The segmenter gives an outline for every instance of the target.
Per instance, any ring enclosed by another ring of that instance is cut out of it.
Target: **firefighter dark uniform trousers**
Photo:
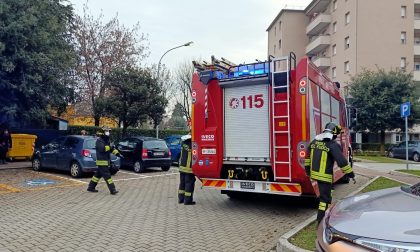
[[[332,201],[333,166],[335,161],[345,174],[348,174],[349,178],[354,178],[354,174],[350,165],[342,153],[340,145],[335,140],[326,138],[328,139],[316,140],[312,141],[309,146],[308,151],[310,154],[310,158],[305,160],[305,168],[306,172],[310,177],[318,182],[319,192],[320,192],[317,218],[318,224],[321,221],[325,214],[325,213]]]
[[[97,169],[90,182],[87,190],[91,192],[97,192],[96,186],[101,178],[105,178],[104,179],[107,185],[111,194],[115,194],[118,193],[111,177],[110,170],[110,154],[118,155],[119,153],[117,149],[112,149],[108,140],[101,137],[96,140],[96,153],[97,157],[96,164],[98,168]]]
[[[181,150],[179,169],[180,173],[180,181],[178,193],[178,202],[187,205],[196,204],[193,200],[194,185],[196,180],[195,176],[192,172],[191,163],[191,139],[187,139],[187,140],[183,142]]]

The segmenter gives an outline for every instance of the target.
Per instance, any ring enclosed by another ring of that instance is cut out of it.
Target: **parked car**
[[[375,191],[347,198],[341,201],[327,210],[325,217],[318,227],[316,247],[318,251],[341,251],[339,252],[351,251],[420,251],[420,183],[410,187],[405,186]]]
[[[393,146],[391,146],[388,150],[388,156],[392,158],[405,158],[406,156],[406,144],[405,142],[401,142],[400,144]],[[408,141],[408,155],[409,159],[412,159],[417,162],[420,162],[420,141]]]
[[[96,152],[95,147],[97,137],[89,136],[69,135],[71,136],[63,136],[55,139],[35,152],[32,164],[33,170],[38,171],[42,170],[43,168],[47,168],[70,171],[71,176],[77,178],[82,177],[85,172],[93,172],[97,169],[96,162]],[[120,158],[111,154],[111,166],[112,164],[111,174],[114,175],[120,167]]]
[[[164,171],[168,171],[170,168],[172,162],[171,157],[171,152],[168,147],[164,140],[150,137],[138,136],[134,136],[125,139],[118,143],[117,148],[123,156],[121,165],[127,167],[131,167],[135,172],[140,173],[145,171],[149,167],[160,167]]]
[[[180,158],[181,148],[181,135],[172,135],[165,138],[165,142],[166,142],[171,152],[171,158],[173,163],[178,163]]]

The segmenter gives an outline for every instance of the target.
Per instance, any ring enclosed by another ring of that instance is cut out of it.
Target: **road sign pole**
[[[408,160],[408,119],[406,118],[408,118],[406,115],[405,120],[405,132],[406,148],[406,168],[408,171],[408,165],[409,167]]]

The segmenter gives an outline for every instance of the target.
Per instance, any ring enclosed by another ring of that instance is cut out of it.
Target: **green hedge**
[[[156,133],[155,129],[144,129],[128,128],[124,137],[122,134],[122,128],[113,128],[111,131],[111,141],[117,142],[121,140],[126,137],[132,136],[136,136],[140,135],[143,136],[156,137]],[[68,126],[68,135],[80,135],[81,130],[86,130],[88,133],[88,135],[94,135],[101,127],[87,126]],[[164,138],[171,135],[184,135],[190,132],[183,130],[159,130],[159,138],[163,139]]]

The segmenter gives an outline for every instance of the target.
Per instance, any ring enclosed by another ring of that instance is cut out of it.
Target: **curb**
[[[316,220],[317,214],[315,214],[304,221],[288,232],[282,235],[279,239],[277,243],[276,250],[278,252],[311,252],[311,251],[298,247],[290,243],[288,240],[302,229],[304,228]],[[375,176],[374,178],[370,180],[362,186],[357,190],[351,193],[345,197],[345,198],[353,196],[357,194],[370,184],[380,177],[381,176]]]

